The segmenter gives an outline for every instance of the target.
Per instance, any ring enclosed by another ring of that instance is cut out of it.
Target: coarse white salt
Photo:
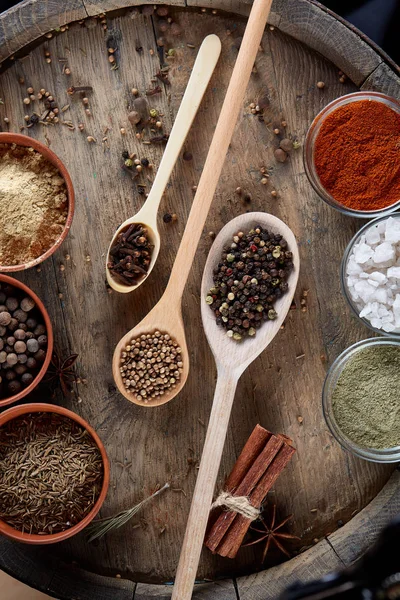
[[[375,250],[373,253],[373,259],[374,263],[386,263],[393,260],[395,256],[395,249],[393,245],[388,242],[384,242],[376,246]],[[371,250],[373,249],[368,247],[369,249]]]
[[[395,278],[400,279],[400,267],[389,267],[387,271],[387,277],[390,278]]]
[[[349,294],[355,305],[360,317],[369,321],[373,327],[388,333],[400,333],[400,215],[395,217],[392,216],[368,227],[353,247],[346,264],[346,283]]]
[[[371,247],[365,243],[360,243],[359,245],[355,246],[354,251],[354,256],[356,263],[361,264],[363,264],[367,262],[374,254],[374,253]]]
[[[365,235],[367,244],[374,244],[379,242],[380,240],[380,234],[378,230],[377,226],[373,226],[368,230],[366,231]]]

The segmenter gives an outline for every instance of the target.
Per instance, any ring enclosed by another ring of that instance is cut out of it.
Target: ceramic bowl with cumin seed
[[[46,338],[45,350],[40,350],[43,356],[37,362],[37,366],[30,371],[34,375],[30,382],[23,385],[21,389],[10,392],[5,385],[8,378],[7,371],[3,370],[3,360],[1,354],[5,354],[5,349],[13,352],[13,348],[7,346],[10,341],[6,336],[15,336],[17,332],[9,331],[3,332],[8,328],[4,326],[0,326],[0,343],[1,349],[0,354],[0,408],[19,401],[33,391],[38,385],[45,375],[51,360],[53,349],[53,330],[49,315],[41,299],[26,285],[14,278],[0,273],[0,296],[3,295],[3,289],[11,288],[11,297],[24,298],[32,299],[33,307],[25,316],[23,311],[16,310],[21,314],[20,319],[25,320],[23,324],[25,331],[25,335],[22,334],[20,339],[23,338],[26,347],[27,339],[26,339],[29,334],[29,315],[33,316],[38,322],[40,320],[44,327],[44,331]],[[23,348],[20,355],[16,349],[14,354],[17,364],[9,370],[11,370],[29,364],[27,352]],[[0,318],[10,312],[9,318],[14,316],[16,311],[12,312],[9,308],[0,306]],[[14,348],[17,348],[16,339],[13,339]]]
[[[110,471],[108,458],[103,444],[94,430],[83,418],[71,411],[56,405],[40,403],[32,403],[11,408],[0,414],[0,533],[13,540],[30,544],[49,544],[62,541],[78,533],[92,521],[102,506],[108,490]]]
[[[61,245],[67,236],[72,224],[75,204],[73,184],[67,168],[56,154],[40,141],[25,135],[8,132],[0,132],[0,203],[2,207],[0,218],[0,272],[17,272],[37,266],[52,255]]]

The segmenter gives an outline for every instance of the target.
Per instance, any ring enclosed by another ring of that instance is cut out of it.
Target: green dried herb
[[[95,521],[88,526],[86,530],[88,534],[88,542],[91,542],[97,539],[100,539],[110,531],[120,528],[128,522],[134,515],[138,513],[143,506],[152,499],[170,487],[169,483],[166,483],[163,487],[157,490],[150,496],[146,498],[132,508],[122,511],[116,515]]]

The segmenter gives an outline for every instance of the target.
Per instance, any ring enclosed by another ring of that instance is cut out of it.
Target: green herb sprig
[[[91,542],[104,536],[110,531],[120,528],[128,522],[134,515],[138,513],[145,504],[158,495],[170,487],[170,483],[166,483],[163,487],[157,490],[150,496],[146,498],[132,508],[122,511],[115,515],[94,521],[87,527],[86,531],[88,535],[88,542]]]

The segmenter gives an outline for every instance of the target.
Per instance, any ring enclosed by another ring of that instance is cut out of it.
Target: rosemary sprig
[[[121,527],[127,523],[134,515],[138,513],[141,508],[149,501],[170,487],[170,483],[166,483],[163,487],[157,490],[150,496],[146,498],[132,508],[122,511],[114,516],[108,517],[95,521],[88,526],[86,530],[89,536],[87,542],[91,542],[97,539],[100,539],[110,531]]]

